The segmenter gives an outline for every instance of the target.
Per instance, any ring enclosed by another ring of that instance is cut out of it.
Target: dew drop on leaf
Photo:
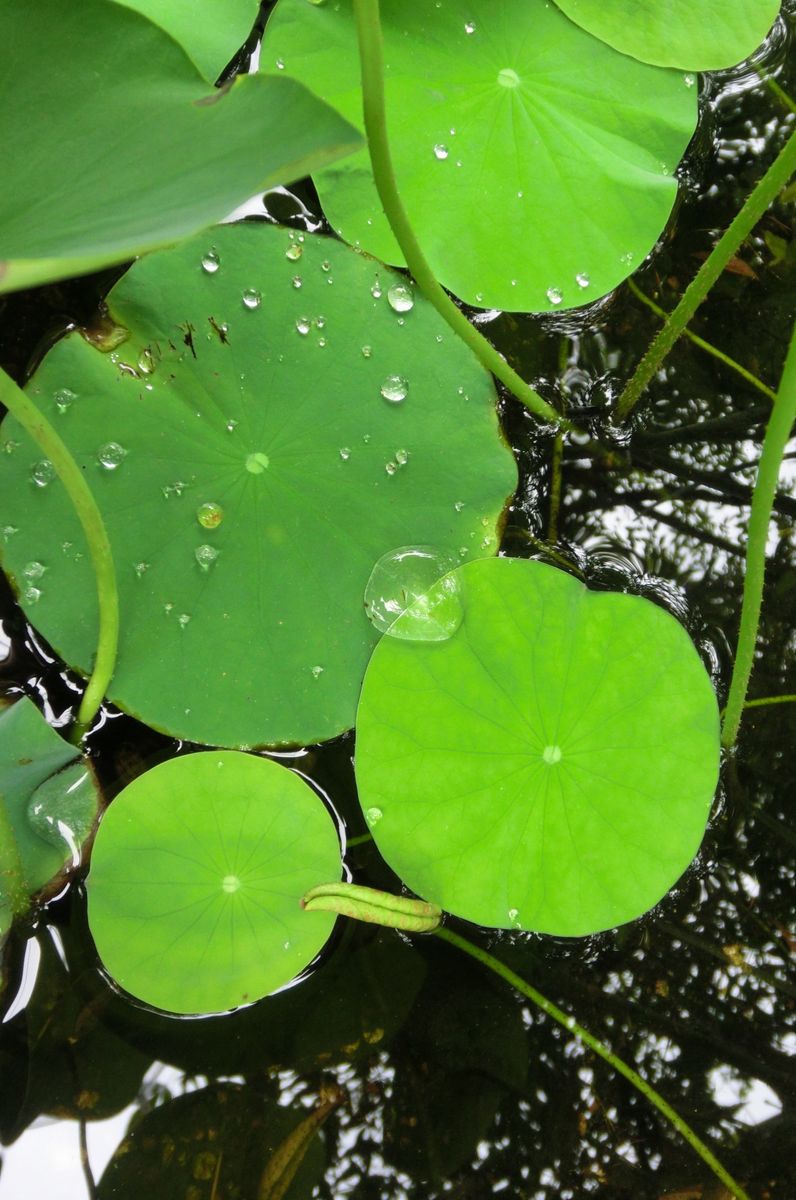
[[[215,529],[220,525],[224,517],[223,509],[217,502],[207,501],[198,506],[196,513],[196,519],[201,526],[206,529]]]
[[[34,464],[31,469],[31,480],[38,487],[43,488],[49,485],[55,477],[55,468],[50,460],[44,459]]]
[[[127,450],[118,442],[112,441],[104,444],[100,447],[97,453],[97,459],[101,466],[107,470],[112,471],[117,469],[127,455]]]
[[[386,553],[376,562],[365,589],[365,610],[373,625],[380,631],[407,641],[443,641],[452,636],[460,624],[464,613],[459,576],[449,574],[458,564],[457,556],[452,552],[429,546],[405,546]]]
[[[388,300],[390,307],[396,312],[401,313],[410,312],[414,305],[414,300],[412,290],[408,286],[401,284],[397,284],[390,287],[388,291]]]
[[[202,269],[208,274],[214,274],[220,269],[220,257],[216,251],[211,249],[204,254],[201,260]]]
[[[399,375],[388,375],[381,386],[381,394],[384,399],[392,403],[399,403],[405,400],[408,392],[408,385],[406,379]]]

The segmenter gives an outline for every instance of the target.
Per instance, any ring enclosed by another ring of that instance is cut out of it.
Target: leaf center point
[[[498,73],[497,80],[500,85],[506,88],[515,88],[519,86],[521,81],[519,76],[515,70],[511,68],[503,68]]]
[[[542,757],[544,762],[549,765],[554,765],[560,762],[562,755],[561,748],[557,745],[547,745],[542,752]]]
[[[261,474],[269,467],[270,461],[267,455],[261,452],[255,452],[248,455],[245,461],[246,469],[253,474]]]
[[[229,874],[223,878],[221,886],[223,891],[228,894],[234,894],[241,886],[241,880],[237,875]]]

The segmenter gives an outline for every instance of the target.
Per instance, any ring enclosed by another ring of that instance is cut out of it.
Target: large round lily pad
[[[710,680],[687,633],[671,615],[641,597],[589,591],[569,575],[537,562],[500,559],[468,564],[459,569],[465,612],[460,627],[447,642],[413,642],[386,636],[376,649],[366,676],[358,713],[356,769],[360,798],[381,853],[405,883],[422,897],[484,927],[519,928],[575,937],[637,918],[661,899],[688,866],[701,843],[717,780],[719,759],[719,716]]]
[[[363,593],[376,560],[398,546],[429,544],[465,557],[495,553],[497,521],[517,479],[512,455],[499,436],[492,379],[420,296],[406,312],[393,310],[387,295],[402,279],[340,243],[259,223],[232,226],[136,264],[108,297],[113,316],[131,331],[127,343],[105,355],[73,333],[50,351],[28,387],[84,468],[108,526],[120,588],[122,646],[110,696],[119,706],[173,735],[211,744],[236,746],[321,741],[352,726],[360,683],[378,633],[366,616]],[[57,479],[17,423],[7,417],[1,432],[7,450],[0,476],[0,504],[9,530],[0,551],[31,620],[70,664],[87,673],[96,645],[95,589],[85,540]]]
[[[108,0],[37,0],[32,4],[0,0],[0,43],[5,49],[0,158],[3,164],[3,187],[0,199],[0,293],[90,271],[186,237],[219,220],[259,189],[291,181],[351,150],[360,142],[356,132],[303,87],[272,75],[238,79],[227,94],[214,90],[174,40],[144,17]]]
[[[691,70],[710,70],[732,66],[750,55],[769,32],[780,8],[780,0],[556,0],[557,6],[581,27],[620,51],[648,63]]]
[[[299,776],[271,761],[230,751],[199,753],[171,760],[145,773],[124,789],[107,810],[95,840],[88,883],[88,920],[101,959],[110,974],[126,991],[155,1007],[178,1013],[214,1013],[254,1001],[288,983],[314,959],[330,935],[335,918],[328,914],[305,914],[298,905],[305,890],[319,880],[340,878],[340,843],[335,825],[323,802]]]
[[[585,33],[546,0],[411,0],[383,0],[387,121],[400,192],[419,239],[440,281],[468,303],[514,310],[548,311],[585,304],[610,291],[633,271],[652,248],[667,222],[678,189],[672,175],[696,127],[696,91],[681,74],[640,64]],[[304,82],[356,125],[363,126],[357,48],[351,1],[315,6],[304,0],[280,0],[267,26],[260,62],[269,70],[279,58],[288,74]],[[314,175],[326,214],[342,236],[390,263],[404,262],[377,197],[366,149]]]

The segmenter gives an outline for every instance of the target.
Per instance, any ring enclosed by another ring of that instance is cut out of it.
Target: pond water
[[[12,940],[0,1043],[0,1200],[152,1197],[156,1200],[263,1200],[280,1195],[260,1178],[274,1153],[314,1113],[320,1131],[289,1143],[302,1162],[286,1196],[393,1200],[490,1197],[717,1200],[725,1194],[704,1165],[629,1085],[580,1043],[447,944],[341,922],[319,970],[301,984],[232,1015],[203,1019],[169,1018],[124,1001],[99,971],[87,929],[82,888],[76,883]],[[640,921],[592,938],[567,940],[515,933],[471,934],[640,1070],[708,1142],[756,1200],[796,1196],[796,831],[794,827],[796,704],[749,710],[737,754],[726,759],[712,820],[697,862],[662,905]],[[521,485],[506,522],[503,552],[567,563],[594,587],[641,592],[681,617],[699,645],[723,698],[728,682],[740,604],[743,531],[768,402],[760,392],[683,338],[650,388],[633,435],[598,453],[571,441],[554,470],[554,443],[514,401],[502,401],[503,424],[521,465]],[[685,165],[681,204],[658,249],[633,278],[639,290],[670,310],[718,231],[728,223],[793,126],[793,115],[760,81],[754,66],[775,72],[781,87],[796,94],[792,47],[796,10],[792,2],[754,64],[712,76],[703,88],[701,126]],[[602,303],[554,319],[493,313],[475,315],[482,330],[545,397],[602,426],[607,408],[658,327],[658,320],[626,285]],[[796,307],[793,202],[770,211],[697,315],[693,329],[775,388]],[[796,692],[796,451],[785,462],[770,536],[767,587],[751,696]],[[0,300],[0,360],[20,382],[66,326],[87,323],[117,271]],[[6,696],[30,695],[57,727],[69,724],[76,688],[3,588],[0,687]],[[331,796],[355,843],[347,859],[359,882],[398,887],[371,843],[354,794],[351,733],[323,746],[281,756]],[[152,764],[188,750],[109,708],[90,745],[108,797]],[[249,213],[313,229],[321,224],[311,187],[274,192],[246,207]]]

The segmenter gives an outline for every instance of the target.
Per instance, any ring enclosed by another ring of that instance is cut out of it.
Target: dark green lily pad
[[[245,41],[255,21],[259,8],[259,0],[115,0],[115,2],[136,10],[161,27],[185,49],[207,79],[213,82]]]
[[[620,51],[644,62],[690,70],[712,70],[731,66],[748,57],[762,41],[775,21],[780,5],[779,0],[556,0],[557,6],[582,28]]]
[[[364,593],[373,566],[384,553],[415,542],[465,557],[495,553],[498,520],[516,481],[516,465],[498,432],[493,381],[422,297],[403,314],[392,310],[387,292],[404,281],[342,243],[257,223],[229,227],[136,264],[109,296],[111,313],[131,334],[119,351],[105,355],[72,333],[49,352],[28,388],[86,471],[110,534],[119,582],[122,641],[110,699],[156,728],[193,741],[236,746],[321,741],[353,725],[358,689],[378,633],[365,614]],[[0,553],[30,618],[69,664],[87,674],[97,637],[95,587],[84,537],[58,482],[18,424],[8,417],[1,428],[8,454],[0,480],[0,506],[10,529]]]
[[[65,5],[61,0],[38,0],[32,5],[3,0],[0,4],[0,45],[7,47],[0,152],[4,175],[0,214],[0,293],[100,268],[186,237],[215,222],[260,189],[295,179],[356,148],[360,141],[356,132],[320,101],[294,82],[267,76],[238,79],[227,94],[213,90],[174,39],[139,14],[108,0],[83,0]]]
[[[99,793],[91,768],[78,751],[49,726],[32,701],[24,697],[0,713],[0,803],[3,811],[0,820],[0,863],[8,855],[18,856],[22,884],[27,893],[34,894],[61,876],[79,857],[81,847],[92,831],[98,813]],[[0,882],[0,905],[4,893]]]
[[[589,303],[618,286],[651,250],[668,220],[678,189],[673,174],[697,125],[696,89],[679,74],[637,63],[583,32],[547,0],[412,0],[384,0],[381,6],[385,48],[387,120],[399,189],[420,242],[440,282],[468,303],[511,310],[550,311]],[[363,125],[356,37],[350,0],[315,7],[304,0],[280,0],[267,25],[261,61],[269,71],[279,59],[287,73],[308,85],[354,124]],[[314,176],[327,217],[343,237],[390,263],[404,262],[377,197],[365,149]]]
[[[95,840],[88,883],[89,924],[103,965],[122,988],[152,1006],[174,1013],[215,1013],[254,1001],[290,982],[316,957],[331,933],[335,918],[329,914],[304,914],[299,905],[302,894],[317,878],[336,879],[341,873],[338,832],[323,802],[298,775],[268,760],[235,752],[206,752],[173,759],[145,773],[123,790],[106,812]]]
[[[619,925],[652,908],[685,871],[700,846],[717,781],[719,760],[719,716],[710,680],[688,635],[673,617],[644,598],[589,591],[572,577],[537,562],[500,559],[471,563],[459,569],[466,609],[461,626],[447,642],[413,642],[386,636],[376,649],[367,672],[358,712],[356,772],[361,802],[382,855],[402,880],[420,896],[480,925],[576,936]]]

